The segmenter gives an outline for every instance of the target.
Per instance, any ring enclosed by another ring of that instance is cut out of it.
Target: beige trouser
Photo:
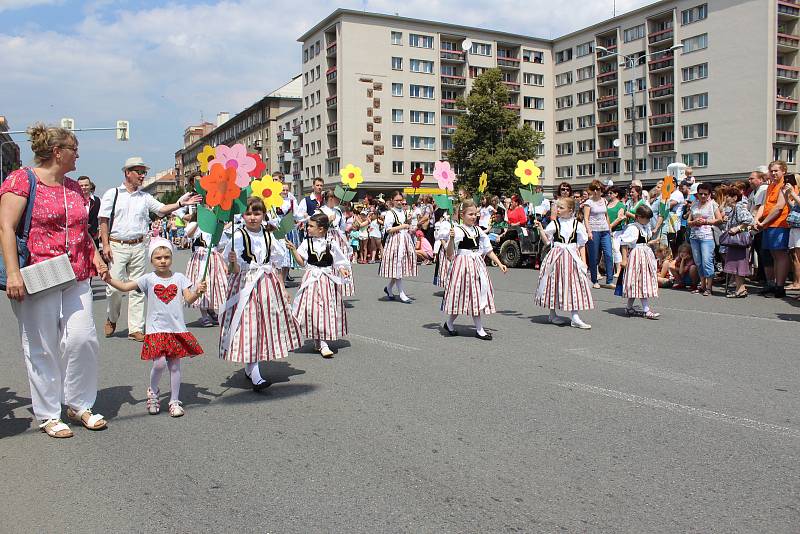
[[[146,242],[133,245],[128,245],[114,242],[110,242],[113,258],[110,267],[111,278],[124,281],[137,279],[145,274],[145,267],[147,246]],[[145,296],[137,291],[130,291],[128,295],[128,328],[129,334],[135,332],[144,332],[145,321],[144,312]],[[113,323],[117,323],[120,315],[122,299],[122,293],[108,285],[106,289],[107,305],[107,318]]]

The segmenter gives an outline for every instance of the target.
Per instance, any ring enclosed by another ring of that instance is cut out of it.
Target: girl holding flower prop
[[[322,213],[328,217],[329,224],[327,228],[327,238],[336,244],[342,252],[351,263],[353,254],[352,248],[346,235],[346,222],[340,206],[340,199],[336,196],[334,191],[328,191],[325,196],[325,204],[319,208],[318,213]],[[354,286],[352,280],[352,269],[348,264],[347,271],[348,274],[346,279],[343,283],[344,296],[352,296],[354,293]]]
[[[203,206],[198,206],[198,210],[191,215],[192,219],[186,226],[186,236],[191,240],[192,256],[188,263],[186,270],[186,277],[197,285],[204,280],[204,272],[208,288],[206,292],[188,306],[192,308],[199,308],[201,313],[200,326],[206,327],[218,325],[218,314],[225,302],[227,287],[228,274],[225,261],[221,253],[227,243],[227,238],[222,231],[217,231],[218,222],[213,212]],[[208,269],[207,274],[204,270],[207,263]]]
[[[397,286],[400,301],[404,303],[412,303],[403,290],[402,278],[417,275],[417,266],[414,242],[409,230],[411,228],[416,228],[417,223],[412,214],[404,205],[404,197],[401,191],[394,191],[388,204],[390,208],[384,215],[384,230],[387,236],[381,258],[379,273],[381,277],[389,279],[389,284],[383,289],[389,300],[395,300],[394,287]]]

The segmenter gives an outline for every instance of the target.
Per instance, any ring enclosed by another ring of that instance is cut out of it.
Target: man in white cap
[[[193,192],[185,193],[176,203],[165,205],[140,189],[149,168],[141,157],[132,157],[127,159],[123,168],[124,180],[121,186],[107,191],[103,196],[99,213],[100,233],[104,258],[109,264],[112,278],[119,280],[134,279],[144,275],[147,258],[147,246],[145,242],[150,224],[150,212],[163,217],[185,206],[197,204],[202,198]],[[128,338],[140,342],[144,341],[144,295],[132,291],[129,296],[128,315]],[[120,292],[108,285],[106,289],[107,303],[107,319],[104,329],[105,336],[109,337],[114,334],[120,313],[122,297]]]

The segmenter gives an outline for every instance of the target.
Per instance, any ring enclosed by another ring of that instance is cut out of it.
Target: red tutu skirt
[[[182,358],[186,356],[193,356],[202,354],[203,350],[194,336],[189,332],[174,333],[164,332],[159,333],[146,334],[144,338],[141,354],[141,360],[154,360],[163,356],[169,359]]]

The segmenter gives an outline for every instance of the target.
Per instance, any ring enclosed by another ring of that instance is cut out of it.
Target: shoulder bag
[[[22,268],[26,266],[30,253],[27,244],[30,228],[32,213],[32,209],[35,201],[37,181],[36,177],[30,169],[26,169],[29,182],[29,193],[26,207],[23,218],[18,224],[15,237],[17,246],[18,262],[19,267]],[[2,256],[0,256],[0,289],[6,291],[7,277],[7,270]]]

